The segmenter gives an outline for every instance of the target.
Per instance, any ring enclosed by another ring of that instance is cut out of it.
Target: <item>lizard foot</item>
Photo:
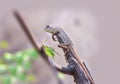
[[[63,49],[65,49],[65,56],[69,50],[68,44],[61,44],[57,46]]]

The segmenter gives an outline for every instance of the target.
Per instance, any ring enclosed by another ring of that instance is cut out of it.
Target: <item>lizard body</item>
[[[87,68],[85,64],[79,56],[78,58],[78,56],[74,50],[73,47],[73,43],[72,42],[65,32],[60,28],[56,26],[48,25],[45,29],[45,31],[51,33],[52,35],[53,40],[55,40],[54,35],[56,36],[58,40],[61,45],[57,46],[63,48],[65,50],[65,54],[67,54],[69,50],[73,55],[71,56],[75,56],[74,57],[78,62],[79,64],[82,68],[84,72],[88,78],[91,82],[93,84],[94,84],[94,80],[92,79],[91,74],[90,74],[88,69]]]

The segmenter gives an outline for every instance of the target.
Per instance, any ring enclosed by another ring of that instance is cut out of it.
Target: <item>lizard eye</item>
[[[50,28],[50,25],[47,25],[46,28]]]

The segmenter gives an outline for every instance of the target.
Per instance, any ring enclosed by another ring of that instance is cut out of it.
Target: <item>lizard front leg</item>
[[[56,32],[52,34],[52,37],[53,41],[58,41],[55,39],[55,35],[59,33],[60,32]]]

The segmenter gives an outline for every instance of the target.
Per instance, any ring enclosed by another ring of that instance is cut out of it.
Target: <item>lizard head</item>
[[[45,27],[45,31],[50,33],[54,33],[53,32],[54,27],[52,25],[48,25]]]
[[[58,28],[57,26],[49,25],[48,25],[45,27],[45,31],[50,33],[53,34],[57,32]]]

